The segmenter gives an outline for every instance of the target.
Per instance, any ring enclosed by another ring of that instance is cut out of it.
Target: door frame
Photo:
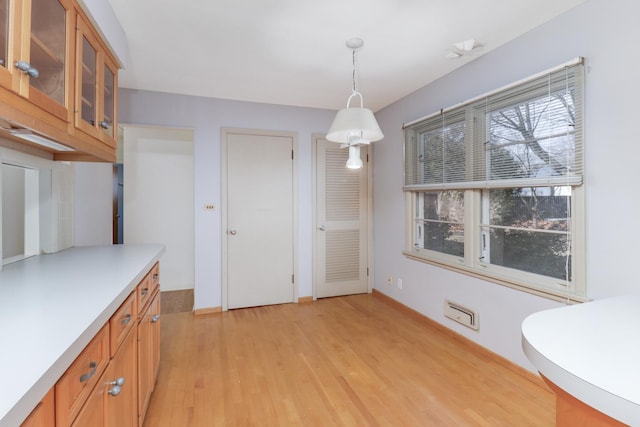
[[[318,299],[317,294],[317,289],[319,281],[318,274],[318,258],[317,243],[318,229],[317,200],[318,194],[317,187],[318,183],[317,158],[317,150],[318,140],[326,138],[326,134],[312,133],[312,228],[312,293],[314,301]],[[372,294],[373,284],[373,196],[373,176],[372,169],[373,161],[373,153],[372,146],[369,145],[368,153],[367,182],[367,264],[367,292]]]
[[[235,128],[221,128],[221,226],[222,262],[221,269],[222,311],[228,310],[228,223],[228,214],[227,210],[228,202],[228,135],[233,134],[283,137],[292,139],[293,158],[292,171],[292,192],[293,198],[292,202],[293,234],[293,269],[294,279],[292,284],[293,288],[293,302],[297,303],[299,298],[298,271],[298,171],[297,163],[298,155],[297,147],[298,143],[297,132],[281,131],[274,131],[253,129]]]

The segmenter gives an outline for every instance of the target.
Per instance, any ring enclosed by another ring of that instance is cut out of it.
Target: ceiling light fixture
[[[456,59],[462,56],[470,54],[475,52],[484,46],[480,44],[474,39],[469,39],[459,42],[453,44],[453,50],[449,51],[445,54],[445,59]]]
[[[352,52],[353,71],[352,76],[352,92],[348,99],[346,108],[339,110],[326,136],[327,140],[334,142],[342,143],[342,148],[349,147],[349,159],[347,162],[347,167],[354,169],[362,168],[363,164],[360,158],[360,145],[365,145],[383,138],[383,134],[371,110],[363,107],[363,98],[361,93],[357,89],[356,79],[357,71],[357,50],[361,48],[364,44],[363,40],[359,38],[354,38],[347,40],[346,45]],[[351,100],[357,96],[360,98],[360,107],[350,107]]]

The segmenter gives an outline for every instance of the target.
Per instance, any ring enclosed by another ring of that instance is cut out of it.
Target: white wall
[[[122,123],[194,129],[194,170],[195,288],[195,309],[222,306],[221,295],[221,221],[220,210],[226,207],[221,206],[220,141],[222,127],[268,130],[292,131],[298,133],[298,215],[299,219],[298,287],[298,296],[312,296],[312,226],[311,143],[313,133],[325,133],[336,113],[328,110],[312,109],[233,101],[135,90],[121,89],[119,93],[119,118]],[[212,202],[220,208],[215,211],[203,211],[202,205]]]
[[[193,131],[189,129],[175,129],[123,126],[124,209],[124,243],[160,243],[165,245],[166,249],[160,259],[163,291],[194,288],[194,182]]]
[[[629,41],[640,39],[640,26],[636,23],[640,12],[640,3],[633,1],[590,0],[554,20],[483,56],[382,110],[377,115],[386,138],[374,144],[374,190],[375,288],[511,360],[534,370],[522,352],[520,326],[525,317],[536,311],[562,305],[545,299],[406,258],[401,253],[404,247],[403,227],[404,217],[402,185],[402,124],[466,100],[580,56],[586,57],[585,105],[586,169],[587,288],[589,297],[596,299],[639,291],[640,287],[637,277],[637,243],[640,239],[640,227],[635,226],[640,208],[636,160],[640,154],[637,132],[637,97],[640,92],[640,83],[634,70],[640,65],[640,57],[627,48]],[[450,299],[479,311],[480,331],[476,333],[443,317],[443,299]],[[386,285],[386,275],[403,278],[403,289],[399,290]]]
[[[2,203],[0,203],[2,210],[0,217],[2,220],[1,240],[2,254],[2,259],[24,254],[25,248],[25,179],[24,168],[4,164],[0,164],[2,169],[0,180],[2,184],[0,191],[2,198]]]
[[[107,245],[112,244],[113,227],[112,223],[113,213],[113,165],[109,163],[74,163],[74,246]]]

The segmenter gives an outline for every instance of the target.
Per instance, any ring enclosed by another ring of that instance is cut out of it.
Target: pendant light
[[[357,169],[363,166],[362,160],[360,158],[360,145],[365,145],[383,138],[382,132],[371,110],[363,107],[363,98],[361,93],[357,89],[356,79],[357,71],[357,50],[363,46],[364,42],[360,37],[347,40],[346,45],[352,52],[353,71],[352,76],[352,92],[348,99],[346,108],[339,110],[326,136],[326,139],[333,142],[342,143],[342,148],[349,147],[349,159],[347,163],[347,168]],[[350,104],[352,99],[356,96],[360,98],[360,107],[351,107]]]

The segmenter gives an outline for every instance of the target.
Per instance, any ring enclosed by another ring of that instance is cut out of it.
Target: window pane
[[[416,193],[416,224],[414,244],[417,248],[426,249],[456,256],[464,256],[464,193],[460,191],[443,191],[441,192],[432,192]]]
[[[488,179],[493,180],[520,178],[541,178],[570,175],[575,169],[575,109],[573,91],[561,90],[546,96],[534,98],[491,111],[487,115],[487,122],[489,142],[486,146],[490,170]]]
[[[488,212],[489,224],[483,221],[483,261],[493,264],[564,280],[571,280],[570,235],[568,216],[571,203],[571,187],[544,187],[542,188],[525,188],[489,190],[489,207],[483,207],[483,211]],[[489,234],[489,243],[485,240]]]
[[[32,14],[31,27],[30,64],[39,71],[40,77],[30,79],[30,85],[41,91],[61,105],[65,105],[65,66],[66,44],[66,10],[58,0],[32,0],[31,10]]]
[[[423,178],[420,183],[441,183],[463,181],[465,177],[464,173],[465,169],[465,131],[464,120],[460,122],[449,124],[440,128],[424,132],[420,134],[421,147],[418,160],[423,163]]]

